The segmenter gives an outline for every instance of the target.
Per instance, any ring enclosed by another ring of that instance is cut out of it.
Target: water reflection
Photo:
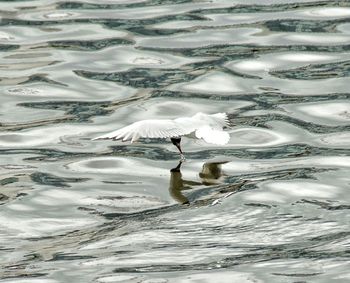
[[[203,164],[202,169],[199,175],[201,182],[189,180],[185,180],[182,178],[181,167],[184,162],[180,161],[177,166],[170,170],[170,178],[169,191],[172,198],[181,204],[189,204],[190,202],[188,198],[185,193],[185,191],[193,189],[197,186],[206,185],[204,186],[209,186],[218,184],[222,182],[224,175],[222,171],[221,165],[227,162],[208,162]]]

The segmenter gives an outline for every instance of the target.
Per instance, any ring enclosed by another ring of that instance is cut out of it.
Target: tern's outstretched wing
[[[103,139],[112,139],[116,140],[121,139],[124,141],[131,140],[131,142],[135,141],[140,138],[164,138],[184,136],[195,132],[196,137],[204,140],[209,143],[218,144],[227,144],[230,135],[222,130],[228,123],[227,115],[224,113],[220,113],[209,115],[202,113],[198,113],[191,117],[184,117],[171,120],[145,120],[137,122],[120,129],[95,138],[92,140]]]
[[[112,139],[116,140],[121,139],[124,141],[131,140],[131,142],[135,141],[141,137],[144,138],[161,138],[176,137],[185,135],[191,133],[193,129],[179,124],[172,120],[145,120],[137,122],[130,125],[115,131],[106,134],[95,138],[92,140],[103,139]]]

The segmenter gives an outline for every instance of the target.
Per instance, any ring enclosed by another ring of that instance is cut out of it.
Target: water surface
[[[110,0],[38,1],[0,1],[0,155],[0,282],[251,282],[349,282],[350,231],[349,226],[350,108],[349,92],[350,56],[350,3],[346,1],[277,0],[197,1]],[[177,150],[171,143],[161,140],[146,140],[132,144],[109,141],[92,141],[91,138],[142,119],[172,118],[192,115],[199,111],[208,113],[228,112],[232,123],[230,143],[224,146],[215,146],[185,138],[182,143],[188,160],[180,166]]]

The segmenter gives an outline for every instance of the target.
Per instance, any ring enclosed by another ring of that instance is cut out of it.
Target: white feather
[[[196,130],[195,134],[197,138],[202,139],[206,142],[212,144],[223,145],[227,144],[230,138],[229,134],[227,132],[220,130],[214,129],[208,126],[204,126]]]
[[[228,124],[228,119],[226,113],[218,113],[210,115],[202,113],[198,113],[191,117],[183,117],[172,120],[168,119],[160,120],[145,120],[136,122],[128,126],[95,138],[92,140],[105,139],[112,139],[116,140],[121,139],[124,141],[131,140],[131,142],[135,141],[139,138],[165,138],[178,137],[195,133],[196,138],[201,138],[209,143],[218,144],[226,144],[229,139],[229,134],[221,129]]]

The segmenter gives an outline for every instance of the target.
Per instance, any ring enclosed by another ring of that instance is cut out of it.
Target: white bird
[[[136,122],[130,125],[117,130],[95,138],[92,140],[109,139],[126,141],[129,140],[132,142],[136,141],[140,138],[170,138],[172,142],[178,149],[180,153],[181,160],[185,160],[180,144],[182,136],[188,136],[194,138],[202,139],[208,143],[222,145],[227,144],[230,138],[229,134],[222,129],[230,124],[226,113],[206,114],[200,112],[191,117],[183,117],[171,120],[172,119],[154,120],[144,120]]]

